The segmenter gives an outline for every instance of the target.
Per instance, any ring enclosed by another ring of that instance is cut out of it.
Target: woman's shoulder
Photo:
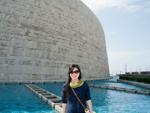
[[[85,87],[88,87],[88,84],[86,80],[85,80],[83,84]]]

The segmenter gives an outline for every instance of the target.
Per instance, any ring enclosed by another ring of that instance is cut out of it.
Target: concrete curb
[[[120,79],[117,81],[121,82],[133,85],[144,88],[150,89],[150,84],[143,83],[139,82],[130,81],[126,80],[122,80]]]
[[[143,91],[134,89],[124,88],[112,86],[103,85],[99,85],[89,84],[90,87],[99,88],[107,89],[119,91],[130,93],[138,94],[149,95],[150,95],[150,91]]]

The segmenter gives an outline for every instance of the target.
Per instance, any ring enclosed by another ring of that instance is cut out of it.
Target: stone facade
[[[99,22],[94,14],[79,0],[0,0],[0,81],[13,81],[11,82],[18,81],[20,82],[35,81],[64,80],[67,76],[68,67],[73,63],[79,64],[81,68],[83,74],[83,78],[87,79],[104,78],[108,77],[109,73],[108,63],[106,50],[104,33],[102,28]]]

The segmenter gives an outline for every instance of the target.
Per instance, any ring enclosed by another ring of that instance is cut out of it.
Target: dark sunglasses
[[[71,71],[70,74],[74,74],[72,73],[78,74],[79,72],[79,70],[75,70],[77,71]]]

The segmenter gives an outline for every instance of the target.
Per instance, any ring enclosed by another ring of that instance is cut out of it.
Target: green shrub
[[[125,75],[119,75],[119,78],[125,80],[137,81],[138,82],[149,83],[150,85],[150,76],[148,75],[127,75],[123,74]]]

